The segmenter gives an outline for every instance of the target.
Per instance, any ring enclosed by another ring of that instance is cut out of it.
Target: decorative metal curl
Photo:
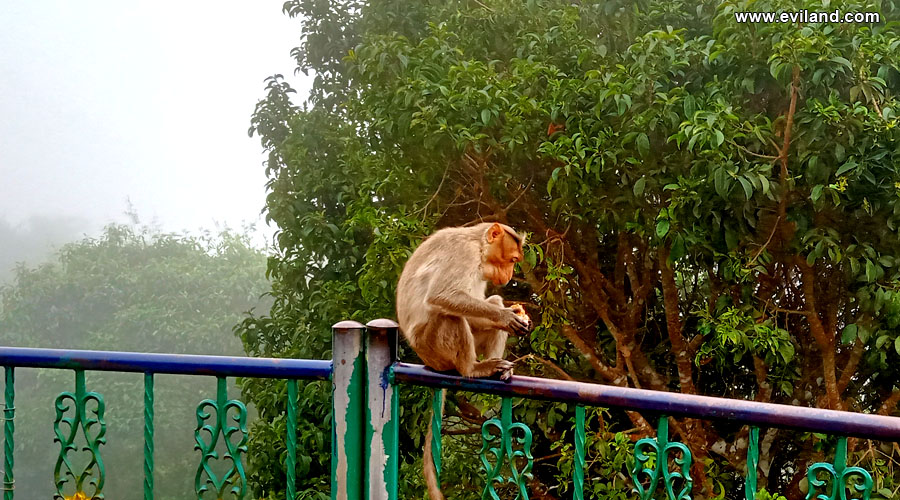
[[[60,443],[60,451],[54,471],[54,476],[57,492],[54,496],[55,499],[75,498],[89,500],[101,500],[105,497],[102,492],[105,481],[105,470],[99,447],[106,442],[105,436],[106,426],[104,418],[105,406],[102,394],[86,391],[84,370],[76,370],[76,392],[62,392],[55,400],[56,417],[54,422],[55,442]],[[75,468],[69,453],[79,448],[74,444],[80,430],[83,435],[86,443],[80,450],[89,452],[90,456],[88,463],[82,468]],[[75,493],[66,496],[62,491],[70,480],[74,480]],[[93,487],[93,493],[89,494],[85,491],[86,483]],[[74,409],[74,415],[65,416],[69,409]],[[92,401],[95,407],[88,411],[88,405]]]
[[[668,421],[666,415],[659,417],[657,439],[647,438],[639,440],[635,445],[634,455],[635,459],[632,475],[635,486],[634,491],[638,493],[641,500],[649,500],[656,490],[660,477],[662,477],[669,500],[691,500],[692,479],[689,472],[692,461],[692,455],[687,446],[681,442],[668,442]],[[670,471],[668,466],[669,458],[674,453],[680,453],[680,457],[675,456],[674,461],[680,470]],[[642,474],[649,478],[649,483],[645,489],[640,479]],[[683,482],[681,489],[676,493],[674,484],[679,481]],[[651,467],[645,465],[653,461]]]
[[[501,406],[501,420],[494,418],[485,422],[482,427],[483,446],[480,452],[481,459],[487,474],[485,487],[481,499],[501,500],[495,488],[495,483],[501,483],[508,482],[516,485],[518,491],[516,499],[528,500],[526,481],[532,478],[531,470],[533,465],[533,458],[531,454],[532,433],[529,427],[521,422],[512,423],[512,403],[511,398],[503,398]],[[509,465],[510,476],[504,478],[500,472],[505,462]],[[522,437],[514,437],[512,432],[517,429],[522,431]],[[494,447],[489,446],[491,442],[499,438],[500,442],[498,446]],[[525,459],[525,464],[520,470],[518,466],[519,458]],[[514,443],[520,445],[522,449],[513,449]],[[491,433],[492,428],[497,430],[496,434]],[[493,456],[493,461],[488,456],[489,454]]]
[[[224,499],[227,492],[242,500],[246,494],[246,476],[241,456],[247,449],[248,434],[246,425],[247,409],[240,400],[228,400],[226,381],[225,377],[217,377],[217,400],[206,399],[199,404],[196,411],[197,427],[195,431],[196,449],[201,451],[201,459],[195,478],[195,490],[199,499],[212,487],[216,499]],[[218,459],[216,447],[221,435],[226,451],[221,458],[230,462],[228,470],[220,477],[212,469],[210,461]],[[235,413],[231,418],[237,425],[229,425],[229,413],[232,409]],[[211,423],[204,423],[212,417],[212,412],[216,412],[214,419]],[[232,437],[235,433],[239,433],[237,443]],[[209,437],[209,443],[204,438],[204,431]]]
[[[861,467],[846,467],[847,447],[847,437],[839,437],[833,465],[829,463],[816,463],[810,466],[807,473],[809,489],[805,500],[845,500],[854,499],[869,500],[873,486],[873,480],[869,472]],[[830,492],[816,495],[816,490],[825,490],[830,484]],[[861,495],[848,497],[847,493],[848,489]],[[819,479],[819,474],[824,472],[828,479]],[[850,481],[855,478],[859,480]]]

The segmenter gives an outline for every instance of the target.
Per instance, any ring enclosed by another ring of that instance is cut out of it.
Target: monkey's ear
[[[503,228],[497,223],[493,223],[491,227],[487,230],[487,242],[492,243],[502,236],[504,232]]]

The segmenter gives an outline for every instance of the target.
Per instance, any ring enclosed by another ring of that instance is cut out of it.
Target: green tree
[[[533,354],[532,372],[626,386],[896,415],[900,353],[898,275],[900,192],[897,103],[900,36],[897,2],[840,1],[827,3],[827,11],[880,13],[878,23],[737,23],[735,12],[824,10],[821,1],[499,1],[403,2],[392,0],[317,2],[298,0],[285,3],[286,12],[301,19],[304,39],[294,52],[300,69],[315,72],[315,85],[306,106],[293,105],[288,84],[273,76],[253,116],[251,129],[269,154],[267,215],[280,229],[269,267],[276,304],[268,315],[249,319],[240,327],[248,352],[289,356],[327,355],[329,325],[339,320],[392,316],[394,284],[411,248],[434,228],[497,219],[532,234],[520,277],[503,293],[533,302],[534,333],[510,341],[509,358]],[[675,431],[695,452],[694,478],[707,497],[723,489],[728,498],[739,498],[747,430],[687,419]],[[815,437],[771,429],[763,438],[764,486],[794,499],[807,463],[828,448]],[[551,491],[571,451],[563,447],[560,462],[552,460],[566,406],[522,402],[516,415],[537,429],[534,491]],[[618,464],[612,425],[626,425],[632,440],[652,431],[644,416],[632,412],[597,420],[593,474],[605,478]],[[478,448],[464,436],[448,443],[445,482],[460,499],[478,496],[452,457]],[[271,388],[253,385],[246,390],[262,411],[258,429],[275,426],[282,409]],[[403,429],[423,429],[421,391],[408,391]],[[404,460],[417,458],[421,435],[403,436]],[[277,471],[272,455],[252,455],[260,471]],[[304,486],[324,481],[325,464],[301,477]],[[272,472],[255,486],[261,491],[277,492]],[[461,398],[451,414],[466,417],[472,398]],[[619,481],[616,492],[595,491],[616,499],[630,488]],[[255,450],[277,448],[260,433]],[[409,495],[421,495],[414,482],[402,484]]]
[[[110,224],[101,235],[65,245],[50,262],[33,267],[19,266],[10,285],[0,288],[0,329],[6,346],[232,355],[241,354],[241,345],[231,330],[247,310],[270,303],[260,301],[267,288],[264,253],[250,245],[246,236],[228,231],[197,236],[166,234],[144,227]],[[200,459],[194,448],[195,405],[216,393],[213,377],[156,376],[156,473],[157,499],[193,498],[193,476]],[[16,490],[23,494],[50,498],[54,492],[53,469],[60,448],[53,441],[53,400],[61,391],[74,389],[71,372],[20,368],[17,372]],[[103,393],[107,405],[108,443],[101,448],[107,471],[106,497],[136,500],[142,496],[143,398],[142,374],[87,373],[88,389]]]

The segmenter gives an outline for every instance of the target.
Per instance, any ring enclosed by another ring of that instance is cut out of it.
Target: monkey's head
[[[523,260],[523,236],[517,235],[512,228],[495,222],[488,229],[485,236],[486,240],[486,250],[483,254],[483,274],[485,279],[499,286],[505,285],[512,279],[515,263]]]

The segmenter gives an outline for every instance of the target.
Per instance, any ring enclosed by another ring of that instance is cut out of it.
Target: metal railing
[[[225,491],[237,488],[235,492],[240,499],[246,496],[246,479],[242,458],[246,448],[247,433],[246,424],[247,409],[241,401],[227,398],[226,377],[255,377],[288,379],[288,428],[286,438],[288,449],[286,465],[288,495],[294,495],[294,474],[296,459],[296,438],[297,380],[328,380],[332,372],[330,360],[307,360],[99,351],[0,347],[0,362],[5,368],[4,446],[3,499],[14,500],[15,368],[44,368],[73,370],[75,374],[75,391],[61,393],[56,399],[56,416],[54,430],[61,449],[54,470],[55,498],[85,500],[101,497],[106,475],[100,447],[105,441],[105,403],[102,393],[87,390],[84,371],[132,372],[144,374],[144,446],[143,481],[144,499],[154,498],[154,374],[167,374],[215,376],[217,380],[217,397],[201,401],[197,409],[198,417],[211,421],[196,428],[195,437],[201,456],[195,479],[195,489],[199,498],[211,487],[217,498],[224,498]],[[227,450],[222,458],[230,461],[231,468],[218,476],[209,465],[219,439]],[[80,466],[68,458],[80,433],[90,457],[87,464]],[[74,492],[63,493],[67,483],[74,483]],[[230,438],[233,433],[242,433],[236,443]],[[229,411],[234,422],[229,422]]]
[[[900,418],[556,380],[517,376],[506,382],[488,379],[469,379],[435,372],[418,365],[399,363],[396,358],[397,324],[389,320],[375,320],[366,325],[348,321],[333,326],[333,360],[306,360],[16,348],[0,348],[0,363],[5,367],[4,448],[4,500],[14,499],[15,367],[68,369],[75,372],[75,390],[57,396],[55,432],[61,449],[54,472],[58,499],[100,499],[105,478],[101,449],[105,428],[103,395],[86,388],[84,371],[138,372],[144,374],[144,499],[154,498],[154,374],[204,375],[217,377],[217,397],[201,401],[197,409],[198,423],[195,436],[201,455],[194,483],[198,499],[207,492],[217,497],[247,498],[247,488],[243,460],[247,442],[246,408],[240,400],[227,398],[226,377],[254,377],[287,379],[285,476],[287,498],[295,498],[298,380],[332,380],[332,499],[395,500],[398,496],[399,413],[396,385],[403,383],[435,388],[435,413],[440,416],[441,390],[448,389],[494,394],[501,396],[500,416],[483,423],[481,460],[487,474],[482,497],[499,499],[495,484],[514,483],[518,498],[528,499],[527,482],[533,463],[531,452],[531,431],[526,424],[512,421],[512,397],[575,403],[574,463],[572,481],[575,500],[584,499],[585,463],[585,407],[614,407],[657,414],[657,437],[640,439],[634,447],[633,485],[639,499],[648,500],[662,487],[668,500],[689,499],[694,484],[690,476],[691,452],[685,444],[668,440],[669,416],[736,422],[749,427],[745,497],[749,500],[756,498],[760,427],[788,428],[838,436],[838,443],[833,462],[811,464],[807,473],[810,499],[838,499],[846,487],[854,489],[859,498],[869,498],[874,483],[869,471],[847,465],[847,436],[900,442]],[[76,469],[66,455],[80,432],[92,457],[87,465]],[[232,468],[217,476],[209,464],[220,438]],[[440,417],[430,423],[435,437],[432,448],[437,469],[440,474]],[[75,494],[65,495],[62,487],[75,485]],[[502,465],[509,465],[509,477],[501,476]]]

